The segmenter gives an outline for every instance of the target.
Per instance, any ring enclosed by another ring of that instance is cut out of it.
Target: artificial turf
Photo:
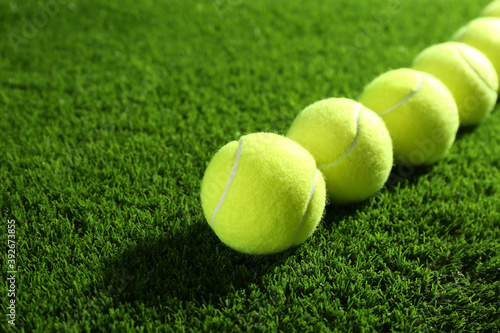
[[[358,98],[363,86],[385,71],[410,65],[413,58],[427,46],[448,40],[458,28],[477,16],[488,0],[267,1],[263,0],[152,1],[110,0],[78,1],[2,1],[0,12],[2,39],[0,46],[0,154],[2,273],[0,331],[44,332],[209,331],[357,332],[412,331],[498,332],[500,328],[500,113],[497,109],[481,126],[461,130],[450,153],[432,168],[395,168],[387,186],[368,201],[353,206],[328,206],[324,218],[314,235],[300,247],[273,256],[249,256],[234,252],[219,241],[203,218],[199,195],[201,179],[211,157],[223,144],[255,131],[285,133],[297,113],[308,104],[327,97]],[[16,269],[16,326],[8,325],[8,270]],[[16,234],[15,267],[7,268],[7,225],[14,219]]]

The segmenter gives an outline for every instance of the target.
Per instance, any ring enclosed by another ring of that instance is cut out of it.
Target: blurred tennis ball
[[[481,16],[486,17],[499,17],[500,19],[500,0],[496,0],[498,1],[494,1],[484,8],[484,9],[481,14]]]
[[[458,30],[452,38],[455,41],[464,43],[477,49],[483,53],[488,58],[495,68],[498,77],[500,74],[500,19],[488,18],[481,18],[475,20]]]

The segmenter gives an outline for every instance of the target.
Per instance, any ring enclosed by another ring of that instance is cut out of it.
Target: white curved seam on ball
[[[380,116],[386,115],[387,114],[408,102],[415,94],[417,94],[423,85],[424,80],[423,75],[419,74],[418,73],[420,80],[416,88],[404,99],[395,105],[388,109],[377,114]]]
[[[455,49],[459,55],[465,62],[473,71],[487,87],[496,94],[498,92],[492,88],[489,84],[481,75],[473,66],[467,59],[460,49],[457,47],[455,47]]]
[[[222,205],[225,199],[231,184],[234,179],[235,178],[238,166],[238,162],[241,154],[243,141],[240,138],[238,149],[236,153],[235,162],[233,168],[231,172],[230,177],[223,193],[213,213],[211,220],[211,224],[213,227],[215,217],[217,213]]]
[[[359,115],[360,111],[365,107],[363,106],[358,107],[355,112],[356,124],[356,134],[354,138],[353,142],[346,152],[340,158],[333,162],[329,164],[320,166],[319,169],[323,170],[323,171],[332,167],[338,164],[350,154],[354,149],[357,144],[359,135]]]
[[[294,246],[299,236],[305,222],[306,218],[312,199],[313,196],[315,192],[318,174],[319,170],[316,170],[315,176],[307,204],[306,209],[302,218],[301,223],[299,227],[298,231],[292,243],[292,246]]]

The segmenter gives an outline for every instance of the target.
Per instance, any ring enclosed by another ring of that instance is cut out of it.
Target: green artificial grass
[[[500,326],[500,113],[498,109],[477,128],[461,130],[450,153],[433,167],[413,169],[395,168],[386,187],[368,201],[353,206],[329,206],[316,233],[304,245],[274,256],[249,256],[234,252],[219,241],[203,218],[199,195],[202,175],[212,155],[227,142],[257,130],[284,134],[298,112],[310,103],[326,97],[358,98],[365,84],[387,70],[409,66],[413,58],[425,47],[447,40],[461,26],[477,16],[488,0],[303,1],[229,0],[154,1],[108,0],[80,1],[42,0],[0,2],[0,71],[0,154],[2,273],[0,331],[41,332],[166,332],[309,331],[367,332],[410,331],[499,332]],[[16,220],[16,327],[8,325],[7,224]],[[41,5],[53,5],[44,20]]]

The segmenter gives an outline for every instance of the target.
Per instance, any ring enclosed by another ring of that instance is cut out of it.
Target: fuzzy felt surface
[[[459,127],[459,116],[455,101],[449,90],[438,80],[429,74],[405,68],[386,72],[366,86],[360,98],[361,103],[381,116],[390,133],[393,143],[395,159],[401,163],[415,165],[430,165],[440,160],[453,144]]]
[[[420,53],[414,60],[412,67],[417,70],[426,72],[434,76],[442,82],[450,91],[453,95],[459,111],[460,124],[464,126],[475,125],[479,124],[485,117],[491,113],[496,103],[498,97],[497,93],[499,85],[498,81],[498,77],[493,66],[486,56],[479,51],[463,43],[451,42],[447,42],[429,47]]]
[[[207,220],[220,239],[229,246],[241,252],[252,254],[269,254],[283,251],[304,242],[315,229],[323,215],[326,199],[325,184],[322,174],[317,172],[315,160],[306,150],[293,141],[282,136],[266,133],[254,133],[241,138],[241,155],[239,156],[234,178],[228,183],[233,168],[239,143],[233,141],[220,149],[209,164],[203,178],[201,189],[202,206]],[[222,204],[213,219],[213,215],[222,196]],[[224,194],[225,187],[229,190]]]
[[[304,109],[293,122],[288,132],[287,136],[305,147],[316,159],[319,167],[325,175],[329,197],[332,202],[345,204],[362,201],[376,193],[386,182],[393,164],[393,154],[391,138],[383,121],[372,111],[365,108],[360,104],[352,100],[344,98],[331,98],[316,102]]]

